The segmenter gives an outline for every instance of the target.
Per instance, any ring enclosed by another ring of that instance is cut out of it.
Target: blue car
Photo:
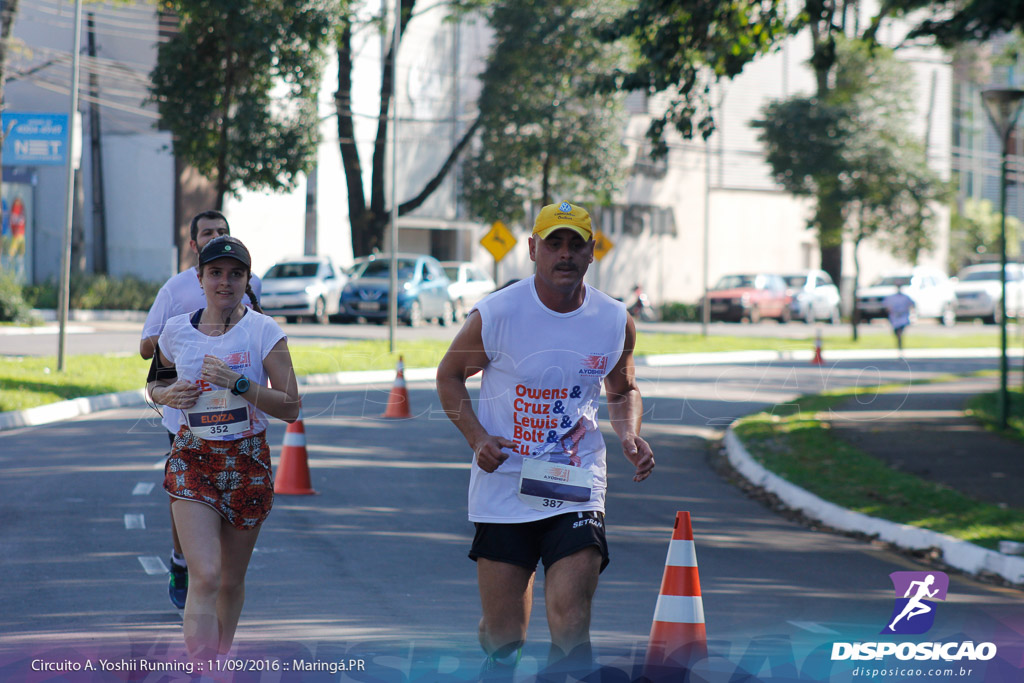
[[[397,254],[398,318],[413,328],[428,320],[436,319],[443,325],[449,325],[453,318],[453,303],[449,294],[449,279],[439,261],[431,256],[412,254]],[[391,255],[381,254],[358,262],[340,296],[340,315],[343,322],[361,319],[384,323],[388,318]]]

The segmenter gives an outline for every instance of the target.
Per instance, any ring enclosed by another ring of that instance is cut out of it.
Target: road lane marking
[[[146,529],[144,514],[124,514],[124,519],[125,529]]]
[[[156,556],[138,556],[139,561],[147,575],[156,575],[167,574],[169,570],[168,569],[161,558]]]
[[[814,622],[796,621],[788,621],[787,623],[812,633],[823,634],[833,634],[838,635],[837,631],[828,628],[820,624]]]
[[[133,496],[148,495],[154,489],[155,484],[151,482],[138,482],[135,486],[132,493]]]

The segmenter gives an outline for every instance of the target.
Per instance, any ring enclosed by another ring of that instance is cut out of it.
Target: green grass
[[[0,357],[0,411],[20,410],[56,401],[90,395],[135,389],[143,386],[148,364],[134,355],[112,356],[69,356],[67,371],[57,374],[55,357],[28,358]],[[298,375],[330,373],[346,371],[394,368],[398,355],[389,353],[386,341],[365,341],[316,346],[296,344],[292,346],[293,361]],[[638,334],[636,352],[638,356],[665,354],[754,350],[792,351],[813,349],[814,340],[809,327],[808,336],[802,339],[791,339],[671,334]],[[447,348],[449,342],[440,340],[423,340],[414,342],[401,342],[398,347],[407,367],[435,367]],[[998,338],[995,331],[960,337],[907,336],[908,348],[929,346],[971,348],[997,346]],[[852,342],[847,334],[838,332],[824,338],[826,358],[829,349],[859,349],[892,348],[892,337],[887,334],[862,335],[857,343]]]
[[[988,428],[997,431],[1000,413],[999,400],[999,392],[992,392],[975,396],[968,402],[967,412]],[[1020,388],[1008,387],[1008,406],[1007,417],[1008,429],[1004,433],[1012,438],[1024,442],[1024,392]]]
[[[944,485],[891,469],[882,461],[835,437],[826,418],[829,409],[864,391],[840,391],[825,395],[803,397],[792,403],[742,419],[735,430],[753,457],[774,473],[824,499],[846,508],[891,521],[934,530],[992,549],[1002,540],[1024,541],[1024,511],[976,501]],[[873,387],[865,391],[878,391]]]
[[[26,409],[48,403],[84,396],[138,389],[144,386],[149,364],[136,354],[114,356],[91,355],[69,356],[65,372],[56,372],[56,357],[0,357],[0,412]],[[415,342],[403,342],[396,354],[389,353],[387,341],[369,341],[327,346],[299,345],[290,348],[297,375],[321,374],[365,370],[394,369],[399,355],[404,356],[405,367],[435,367],[447,349],[448,342],[436,340],[423,340]]]

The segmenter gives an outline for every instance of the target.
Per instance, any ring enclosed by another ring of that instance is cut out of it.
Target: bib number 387
[[[519,498],[532,508],[544,511],[557,510],[570,503],[588,502],[591,498],[593,482],[593,476],[591,472],[570,465],[547,462],[529,458],[523,460],[518,494]]]

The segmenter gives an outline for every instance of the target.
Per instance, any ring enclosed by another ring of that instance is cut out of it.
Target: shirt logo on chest
[[[579,375],[590,376],[601,375],[605,373],[607,369],[608,357],[602,354],[595,354],[586,356],[581,359],[581,366],[579,370]]]

